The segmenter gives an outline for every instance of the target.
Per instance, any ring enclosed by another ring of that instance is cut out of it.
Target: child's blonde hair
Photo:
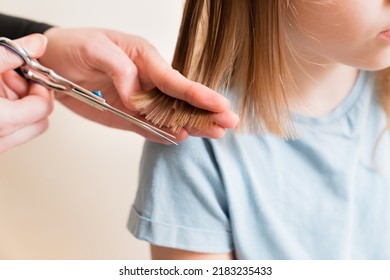
[[[294,137],[295,133],[290,114],[287,96],[296,93],[294,82],[287,64],[286,57],[287,52],[293,53],[286,36],[285,25],[292,20],[288,15],[294,15],[294,8],[288,0],[186,0],[181,27],[172,65],[176,69],[189,78],[212,88],[222,91],[232,88],[239,94],[233,97],[241,118],[241,128],[246,127],[253,132],[260,132],[268,131],[278,136],[286,138]],[[390,115],[390,100],[388,92],[390,88],[389,70],[383,70],[379,75],[380,83],[381,101],[388,116]],[[184,113],[187,122],[197,113],[205,115],[204,112],[185,108]],[[175,104],[175,108],[181,107]]]

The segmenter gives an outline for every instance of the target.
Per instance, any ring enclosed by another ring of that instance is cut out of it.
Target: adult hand
[[[48,126],[48,116],[51,112],[53,107],[53,96],[48,90],[37,84],[33,83],[29,83],[12,70],[18,67],[22,64],[22,60],[16,55],[4,47],[0,47],[0,152],[6,151],[35,137],[45,131]],[[28,51],[32,58],[37,58],[43,54],[47,40],[44,36],[36,34],[16,40],[18,44]]]
[[[183,141],[191,134],[205,137],[218,138],[223,136],[226,128],[232,128],[238,124],[238,116],[229,110],[229,103],[225,98],[216,92],[198,83],[188,80],[170,66],[161,56],[151,44],[142,38],[115,31],[102,29],[72,29],[52,28],[45,32],[49,41],[46,52],[39,60],[42,64],[53,69],[59,74],[89,90],[100,90],[104,95],[108,103],[134,116],[141,118],[132,105],[131,97],[139,92],[157,87],[166,94],[186,101],[195,106],[214,112],[213,119],[216,124],[206,131],[187,131],[183,129],[175,135],[177,142]],[[130,130],[142,135],[151,141],[167,143],[154,135],[109,113],[104,113],[63,94],[58,99],[72,110],[85,117],[100,123],[113,127]]]

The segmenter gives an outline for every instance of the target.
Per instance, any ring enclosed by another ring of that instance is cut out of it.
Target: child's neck
[[[297,86],[299,96],[291,99],[290,102],[291,111],[304,115],[313,117],[325,115],[338,107],[347,96],[351,90],[357,78],[358,70],[355,68],[338,63],[329,64],[315,64],[302,62],[300,66],[292,67],[293,77]]]

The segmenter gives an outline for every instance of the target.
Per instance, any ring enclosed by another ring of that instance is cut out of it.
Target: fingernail
[[[228,107],[230,107],[231,103],[229,99],[226,98],[227,102],[226,102]]]
[[[45,36],[36,34],[29,37],[26,46],[26,50],[29,52],[34,53],[38,52],[43,48],[45,47],[47,42],[47,38]]]

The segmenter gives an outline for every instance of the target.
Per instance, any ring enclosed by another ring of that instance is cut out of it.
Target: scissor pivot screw
[[[92,93],[101,98],[103,98],[103,93],[102,95],[101,91],[97,90],[92,90]]]

